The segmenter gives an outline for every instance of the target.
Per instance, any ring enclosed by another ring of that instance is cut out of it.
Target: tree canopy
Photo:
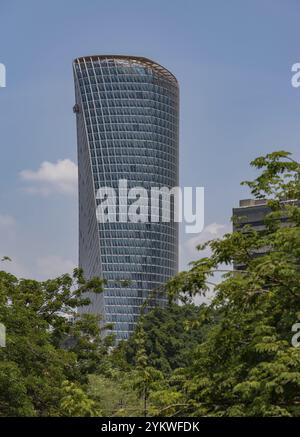
[[[300,349],[291,343],[294,332],[291,328],[300,320],[300,166],[287,152],[278,151],[256,159],[250,164],[259,172],[256,180],[244,182],[255,199],[266,199],[270,211],[260,229],[241,224],[232,232],[198,247],[210,249],[210,255],[191,263],[190,269],[179,273],[164,285],[163,290],[169,297],[169,306],[144,312],[132,337],[113,348],[111,336],[102,338],[98,318],[91,315],[76,317],[75,308],[89,303],[86,292],[102,292],[103,280],[84,281],[82,272],[76,269],[73,276],[67,275],[44,282],[21,279],[0,271],[0,322],[6,326],[7,333],[6,348],[0,348],[0,416],[132,416],[136,415],[161,416],[300,416]],[[212,303],[197,307],[191,302],[196,295],[204,295],[213,292]],[[217,271],[222,274],[222,279],[215,284],[214,277]],[[74,316],[72,323],[66,315]]]

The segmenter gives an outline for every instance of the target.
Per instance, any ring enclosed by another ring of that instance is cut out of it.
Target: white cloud
[[[202,251],[196,249],[197,246],[211,240],[222,238],[226,233],[230,233],[232,229],[230,224],[225,224],[211,223],[204,228],[202,232],[195,236],[185,241],[180,248],[182,256],[181,257],[181,265],[182,269],[189,269],[188,264],[192,261],[194,261],[200,258],[207,257],[211,255],[211,251],[209,247]],[[205,296],[201,295],[196,295],[193,300],[196,305],[200,304],[204,302],[209,303],[214,295],[211,286],[211,290],[207,292]],[[210,280],[215,283],[220,282],[222,278],[222,274],[223,273],[219,272],[214,274]],[[227,269],[231,267],[225,266],[220,266],[220,269],[225,268]]]
[[[33,249],[35,245],[28,244],[28,242],[22,233],[22,227],[13,216],[5,213],[0,213],[0,269],[13,274],[18,277],[33,278],[39,280],[43,280],[59,276],[64,273],[71,273],[76,266],[76,262],[72,258],[72,253],[69,259],[59,255],[43,254],[41,256]],[[11,261],[8,260],[1,262],[1,259],[6,256],[10,257]]]
[[[16,222],[14,218],[14,217],[11,216],[6,214],[1,214],[0,212],[0,228],[2,229],[7,228],[5,229],[10,228],[14,226]]]
[[[7,261],[1,262],[0,269],[12,274],[19,278],[27,278],[31,276],[29,271],[23,263],[13,255],[10,254],[11,258],[11,261]]]
[[[53,193],[70,194],[76,193],[77,189],[78,169],[76,164],[69,159],[62,159],[64,160],[59,160],[55,163],[44,161],[36,171],[32,170],[24,170],[20,172],[20,178],[24,181],[33,183],[25,189],[28,192],[44,195],[48,195]]]
[[[206,242],[210,240],[221,238],[225,233],[231,232],[231,225],[225,224],[211,223],[204,228],[202,232],[195,236],[189,239],[185,242],[184,246],[189,256],[194,256],[198,254],[197,258],[207,256],[210,252],[209,247],[203,251],[198,251],[196,248],[197,246]]]
[[[22,262],[15,253],[9,253],[11,261],[0,262],[0,269],[15,275],[20,278],[22,277],[27,278],[33,278],[40,281],[57,277],[65,273],[72,273],[74,268],[76,267],[76,263],[72,260],[66,259],[60,256],[50,255],[41,257],[37,259],[31,259],[30,264]],[[2,256],[7,255],[6,251]]]
[[[16,219],[12,215],[4,214],[0,213],[0,240],[1,244],[0,249],[0,260],[6,256],[7,256],[12,260],[0,261],[0,270],[4,270],[17,276],[22,277],[28,276],[28,271],[19,258],[18,243],[18,228]]]
[[[75,262],[71,260],[60,257],[62,256],[50,255],[46,255],[48,256],[41,257],[36,261],[37,266],[38,276],[42,279],[46,279],[53,278],[65,273],[71,273],[76,266]]]

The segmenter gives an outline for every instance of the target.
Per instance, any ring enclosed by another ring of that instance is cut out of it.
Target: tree
[[[204,339],[204,328],[200,329],[197,323],[200,317],[204,315],[205,311],[204,305],[199,307],[192,304],[188,304],[182,306],[172,303],[165,308],[157,307],[146,313],[140,321],[142,325],[144,336],[144,345],[149,365],[156,368],[161,371],[166,375],[170,375],[175,368],[186,367],[189,362],[190,352],[199,343]],[[124,351],[126,361],[132,365],[137,364],[135,359],[137,352],[139,342],[137,338],[140,333],[138,329],[129,339],[125,344]]]
[[[100,331],[98,319],[91,317],[76,318],[72,324],[67,316],[76,315],[75,309],[79,306],[88,304],[90,300],[86,296],[86,291],[98,293],[102,291],[103,281],[96,279],[85,281],[81,271],[76,269],[73,276],[65,275],[55,279],[42,282],[25,279],[18,279],[14,276],[3,271],[0,272],[0,321],[5,325],[7,336],[5,348],[0,348],[0,416],[21,416],[26,415],[49,416],[61,415],[61,400],[65,394],[64,381],[82,384],[86,382],[88,373],[96,370],[107,353],[107,346],[100,338]],[[68,348],[61,347],[67,337],[73,340]]]
[[[121,371],[112,367],[109,372],[90,375],[87,392],[90,398],[94,401],[98,411],[105,417],[124,417],[137,416],[141,415],[143,406],[141,400],[133,386],[134,382],[132,373],[128,371]]]
[[[60,402],[60,409],[61,415],[65,416],[80,417],[88,417],[96,415],[95,405],[94,401],[90,399],[81,387],[72,382],[66,381],[63,384],[63,393],[62,398]]]
[[[75,270],[73,276],[64,275],[56,279],[42,282],[20,279],[0,271],[0,322],[6,326],[7,335],[6,348],[0,348],[0,416],[73,416],[107,415],[112,416],[140,415],[169,416],[300,416],[300,349],[292,346],[292,327],[300,318],[300,167],[287,152],[280,151],[258,158],[251,163],[261,173],[254,181],[246,182],[255,198],[266,198],[271,211],[265,219],[265,226],[258,230],[244,224],[221,239],[208,242],[198,248],[210,247],[211,255],[192,263],[190,270],[178,274],[164,286],[171,303],[167,309],[157,308],[142,315],[132,338],[111,351],[112,338],[101,339],[98,319],[93,316],[76,317],[75,308],[89,303],[86,291],[102,292],[103,281],[96,279],[86,282],[80,270]],[[195,294],[204,294],[214,286],[214,297],[210,305],[197,308],[190,304]],[[223,274],[222,281],[215,285],[212,279],[216,271]],[[66,315],[75,316],[74,324],[70,322]],[[232,265],[244,266],[236,271]],[[183,306],[174,304],[180,299]]]
[[[289,153],[280,151],[258,158],[251,165],[262,172],[254,181],[246,182],[255,198],[267,198],[272,212],[266,217],[264,230],[257,231],[249,226],[244,226],[235,232],[228,234],[223,238],[205,243],[211,248],[212,256],[195,261],[190,270],[176,275],[166,286],[171,297],[193,296],[198,293],[205,294],[211,277],[224,264],[228,266],[228,271],[223,269],[223,280],[215,286],[215,295],[210,310],[222,311],[222,318],[209,330],[206,340],[198,345],[193,355],[191,365],[181,371],[182,380],[176,388],[185,397],[187,405],[185,412],[192,415],[229,416],[261,416],[300,415],[300,350],[291,346],[291,327],[300,318],[300,165],[291,158]],[[244,266],[242,270],[231,270],[231,264]],[[282,218],[287,219],[288,225],[282,226]],[[253,256],[260,249],[263,256]]]
[[[152,390],[155,388],[155,382],[163,380],[163,375],[160,371],[153,367],[149,365],[146,351],[145,346],[145,332],[142,325],[143,321],[142,317],[136,329],[136,333],[135,340],[137,347],[136,351],[135,364],[136,362],[135,369],[132,373],[133,373],[134,389],[138,392],[139,397],[143,399],[144,406],[143,411],[143,416],[147,417],[148,413],[148,400]]]

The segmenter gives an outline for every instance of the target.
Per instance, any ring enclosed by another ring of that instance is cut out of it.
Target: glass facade
[[[178,264],[178,223],[170,222],[122,223],[97,223],[96,216],[97,199],[96,194],[98,188],[105,186],[114,187],[117,192],[119,179],[127,179],[129,188],[137,186],[145,188],[149,194],[151,187],[171,187],[178,186],[178,158],[179,92],[177,80],[170,72],[161,66],[145,58],[121,56],[92,56],[75,59],[73,66],[74,70],[76,103],[74,107],[77,123],[79,181],[79,264],[83,269],[86,277],[100,276],[108,281],[103,294],[91,296],[92,304],[83,311],[102,314],[105,323],[112,323],[117,339],[127,339],[133,330],[139,316],[142,305],[152,292],[177,272]],[[165,296],[160,296],[155,301],[163,305],[166,301]]]

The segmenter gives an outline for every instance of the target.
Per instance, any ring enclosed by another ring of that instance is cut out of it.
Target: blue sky
[[[7,88],[0,88],[0,122],[1,148],[0,171],[0,255],[10,255],[13,259],[10,269],[17,274],[41,278],[55,275],[71,268],[77,261],[77,201],[74,189],[74,164],[76,160],[76,137],[75,120],[72,110],[74,95],[71,63],[74,57],[92,54],[130,54],[148,57],[162,64],[173,72],[179,80],[181,93],[180,159],[180,185],[185,186],[204,186],[206,191],[205,210],[206,230],[199,236],[181,235],[181,265],[185,266],[196,254],[194,244],[220,234],[230,228],[231,209],[242,198],[248,197],[247,189],[239,186],[240,181],[255,176],[248,164],[251,159],[277,149],[290,150],[299,160],[300,114],[300,90],[291,86],[291,65],[300,61],[299,32],[300,3],[295,0],[282,1],[274,0],[217,0],[162,0],[158,1],[132,0],[92,0],[36,1],[0,0],[0,62],[7,66]],[[39,169],[46,160],[49,167]]]

